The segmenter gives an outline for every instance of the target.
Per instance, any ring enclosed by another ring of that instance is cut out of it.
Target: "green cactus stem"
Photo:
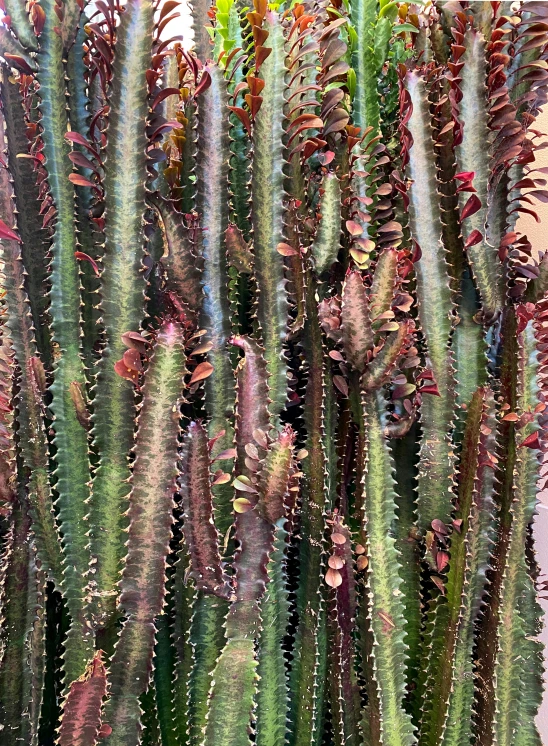
[[[178,324],[168,319],[163,322],[157,334],[143,389],[143,405],[139,415],[129,512],[128,551],[120,585],[120,604],[126,619],[116,646],[109,673],[110,690],[103,721],[113,729],[105,743],[128,746],[139,743],[140,713],[139,698],[146,690],[150,676],[155,632],[154,619],[162,613],[165,594],[165,566],[171,532],[173,499],[175,484],[179,427],[178,414],[183,392],[183,378],[185,371],[182,331]]]
[[[127,350],[121,336],[127,332],[138,332],[143,314],[144,288],[142,265],[144,254],[143,216],[145,211],[146,147],[147,90],[146,71],[150,63],[153,9],[150,0],[130,0],[125,7],[117,35],[105,161],[108,165],[104,179],[105,199],[110,203],[110,215],[107,208],[100,308],[106,340],[97,369],[97,380],[94,399],[93,447],[101,457],[93,479],[89,513],[91,552],[93,560],[92,585],[94,618],[97,625],[108,624],[113,614],[124,550],[121,532],[125,525],[124,513],[128,504],[130,468],[128,458],[134,441],[135,397],[133,384],[115,373],[114,366]]]

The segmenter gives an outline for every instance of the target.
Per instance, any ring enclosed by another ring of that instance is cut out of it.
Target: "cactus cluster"
[[[548,5],[544,2],[430,0],[421,4],[383,0],[193,1],[194,48],[164,32],[178,14],[178,0],[2,0],[0,120],[0,746],[287,746],[541,746],[535,718],[542,697],[539,580],[531,529],[537,500],[548,473],[548,255],[521,233],[518,218],[548,200],[547,169],[537,167],[534,153],[546,145],[534,122],[548,95]]]

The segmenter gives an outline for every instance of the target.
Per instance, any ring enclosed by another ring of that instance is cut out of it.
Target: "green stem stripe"
[[[128,502],[130,468],[128,458],[133,445],[136,413],[133,384],[114,373],[114,366],[126,349],[120,336],[126,332],[139,330],[143,315],[145,285],[142,268],[144,246],[143,221],[145,209],[146,154],[147,85],[145,73],[150,65],[153,22],[153,8],[150,0],[129,0],[124,9],[117,34],[105,162],[106,227],[100,307],[107,340],[99,362],[94,402],[93,443],[100,460],[93,481],[90,508],[90,540],[94,566],[92,590],[95,596],[93,607],[96,622],[101,624],[114,614],[114,601],[124,553],[124,515]]]

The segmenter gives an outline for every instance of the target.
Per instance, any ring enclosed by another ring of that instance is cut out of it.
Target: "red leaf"
[[[200,81],[195,90],[194,95],[195,99],[197,97],[211,86],[211,77],[208,71],[204,70],[200,79]]]
[[[77,251],[73,253],[76,259],[89,262],[92,266],[96,275],[99,276],[100,272],[97,264],[94,259],[92,259],[89,255],[81,251]]]
[[[347,382],[344,377],[336,374],[333,378],[333,382],[337,389],[347,398],[349,391]]]
[[[25,74],[30,75],[33,73],[33,70],[26,60],[22,56],[10,54],[6,52],[3,55],[7,61],[11,63],[13,67],[15,67]]]
[[[529,435],[518,447],[526,447],[534,449],[540,449],[540,444],[538,436],[538,432],[534,432]]]
[[[0,220],[0,239],[15,240],[13,241],[21,242],[21,240],[17,234],[6,225],[5,221]]]
[[[159,92],[152,103],[151,108],[154,110],[158,105],[160,103],[168,97],[172,95],[179,95],[179,89],[174,87],[170,87],[163,90]]]
[[[87,179],[81,175],[77,173],[71,173],[68,178],[74,185],[97,189],[97,186]]]
[[[212,365],[208,362],[203,362],[198,365],[195,369],[192,375],[190,380],[189,385],[196,382],[203,380],[210,376],[214,369]]]
[[[472,181],[475,175],[475,172],[461,172],[457,174],[456,173],[455,178],[460,181]]]
[[[467,249],[480,243],[484,239],[482,234],[478,229],[474,229],[469,235],[464,245],[464,248]]]
[[[278,244],[276,248],[278,253],[284,256],[294,256],[298,255],[298,251],[294,248],[288,244],[283,242]]]
[[[248,134],[251,136],[251,125],[248,113],[241,107],[229,106],[228,108],[236,115],[244,126]]]
[[[461,212],[461,220],[465,219],[476,213],[482,206],[481,202],[476,194],[472,194],[469,198]]]

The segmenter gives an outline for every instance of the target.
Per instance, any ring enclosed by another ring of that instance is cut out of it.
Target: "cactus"
[[[194,48],[165,37],[179,1],[135,0],[84,7],[82,0],[6,0],[0,35],[0,743],[129,746],[515,746],[542,742],[535,721],[542,697],[541,608],[532,526],[538,493],[546,488],[546,367],[548,254],[522,234],[518,217],[548,199],[544,176],[535,159],[541,138],[534,121],[548,97],[548,13],[544,3],[405,3],[392,0],[191,3]]]

